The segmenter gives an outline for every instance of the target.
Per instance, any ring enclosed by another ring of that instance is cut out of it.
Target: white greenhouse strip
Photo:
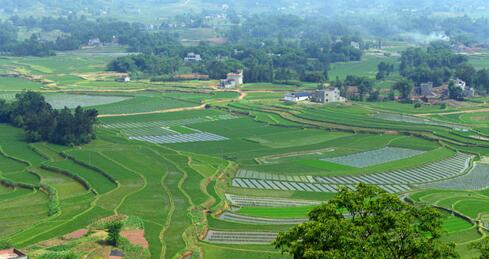
[[[233,186],[238,187],[264,189],[272,189],[276,190],[275,186],[279,187],[284,186],[289,190],[298,191],[327,192],[336,192],[340,186],[347,186],[350,188],[361,182],[376,185],[391,193],[405,192],[410,190],[409,185],[416,185],[443,181],[447,179],[462,175],[466,172],[470,165],[470,162],[473,156],[458,152],[455,156],[439,161],[431,163],[415,168],[391,171],[369,175],[324,177],[314,176],[284,176],[284,180],[267,180],[270,179],[283,179],[274,174],[251,171],[242,169],[236,175],[235,181],[232,182]],[[483,180],[474,185],[477,190],[489,185],[485,180],[480,171],[475,173],[467,174],[465,181],[472,181],[476,182],[476,179],[470,178],[470,174]],[[243,181],[247,179],[251,180],[254,179],[260,180],[259,184],[243,186],[240,181]],[[322,189],[316,183],[322,183]]]
[[[439,182],[428,184],[419,185],[419,187],[425,188],[436,189],[464,190],[480,190],[489,188],[489,165],[485,164],[478,164],[466,174],[458,177]]]
[[[344,156],[325,158],[321,160],[325,161],[355,167],[361,168],[376,165],[407,158],[422,154],[424,151],[415,150],[403,148],[385,147],[385,148],[364,152]]]

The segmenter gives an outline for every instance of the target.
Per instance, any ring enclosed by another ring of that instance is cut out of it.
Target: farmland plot
[[[204,132],[187,127],[187,125],[204,122],[210,122],[218,120],[230,120],[238,117],[231,115],[218,115],[216,116],[212,116],[200,117],[176,120],[165,120],[141,122],[123,122],[102,124],[102,127],[110,129],[115,129],[119,130],[130,139],[148,142],[157,144],[180,143],[200,142],[211,141],[219,141],[228,140],[228,138],[215,134],[207,132]],[[184,131],[177,127],[185,127],[186,133],[181,133]]]
[[[379,113],[375,115],[375,118],[399,122],[406,122],[416,124],[421,124],[439,126],[462,130],[470,130],[470,128],[456,124],[444,122],[437,121],[419,117],[408,115],[393,113]]]
[[[421,188],[438,189],[464,190],[480,190],[485,189],[489,187],[489,165],[482,164],[478,164],[465,175],[447,180],[430,184],[420,185]]]
[[[276,233],[264,232],[235,232],[219,231],[209,230],[205,239],[207,241],[213,243],[239,244],[269,244],[276,239],[277,235]]]
[[[219,216],[219,219],[241,223],[252,224],[277,225],[293,225],[302,223],[308,220],[305,218],[272,218],[256,217],[237,214],[227,211]]]
[[[364,183],[376,185],[390,193],[399,193],[408,191],[411,189],[409,185],[426,183],[440,181],[463,174],[470,167],[470,162],[473,156],[462,153],[457,153],[457,155],[444,160],[427,164],[416,168],[401,170],[390,171],[382,173],[356,176],[313,177],[314,181],[310,181],[311,177],[303,176],[284,176],[245,171],[242,174],[240,171],[232,181],[232,186],[244,188],[261,189],[298,191],[321,192],[336,192],[342,186],[353,189],[356,184],[360,183]]]
[[[407,158],[422,154],[424,152],[421,151],[403,148],[385,147],[385,148],[364,152],[360,153],[337,157],[327,158],[321,159],[328,162],[361,168],[376,165]]]
[[[319,201],[315,201],[301,200],[289,199],[270,197],[262,197],[244,196],[229,194],[225,194],[226,198],[233,206],[250,207],[292,207],[312,205],[318,205],[322,203]]]
[[[132,140],[137,140],[144,141],[157,144],[180,143],[198,142],[213,141],[220,141],[227,140],[228,138],[214,134],[205,132],[200,133],[180,134],[160,136],[144,136],[128,137]]]
[[[101,105],[119,102],[130,99],[133,97],[121,96],[95,95],[77,94],[52,94],[50,95],[46,95],[46,101],[52,105],[54,109],[62,109],[65,107],[71,108],[69,109],[75,108],[78,106],[84,107]]]

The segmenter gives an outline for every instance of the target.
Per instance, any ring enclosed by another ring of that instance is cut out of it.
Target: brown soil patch
[[[59,239],[50,239],[52,240],[48,240],[38,243],[37,245],[43,246],[45,247],[49,247],[61,245],[66,242]]]
[[[140,230],[138,229],[136,230],[125,230],[121,232],[121,236],[122,236],[130,241],[132,244],[140,246],[144,248],[148,248],[149,247],[148,243],[144,237],[144,230]]]
[[[88,231],[87,229],[82,229],[75,231],[64,236],[63,238],[68,240],[75,239],[79,238],[85,235]]]
[[[400,133],[397,131],[390,130],[388,131],[384,131],[384,134],[389,135],[397,135]]]

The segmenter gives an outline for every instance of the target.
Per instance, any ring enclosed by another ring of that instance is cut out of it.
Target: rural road
[[[129,116],[140,115],[153,114],[166,113],[183,111],[196,110],[200,110],[205,108],[206,104],[202,104],[202,105],[190,107],[175,108],[171,109],[153,111],[145,112],[130,113],[118,114],[102,114],[98,116],[98,118],[111,117],[118,117]]]

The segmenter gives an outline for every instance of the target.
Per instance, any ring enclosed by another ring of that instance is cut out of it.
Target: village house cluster
[[[434,87],[433,82],[425,82],[420,84],[415,87],[415,93],[417,97],[424,99],[424,101],[431,103],[435,103],[440,100],[447,97],[449,95],[449,91],[447,87]],[[454,86],[461,89],[464,97],[470,98],[476,95],[474,88],[470,86],[464,81],[458,78],[453,80]]]
[[[309,101],[317,103],[327,103],[344,102],[347,100],[340,95],[340,91],[338,88],[330,87],[325,89],[319,89],[314,92],[299,92],[289,93],[285,95],[283,99],[284,101],[295,102]]]

